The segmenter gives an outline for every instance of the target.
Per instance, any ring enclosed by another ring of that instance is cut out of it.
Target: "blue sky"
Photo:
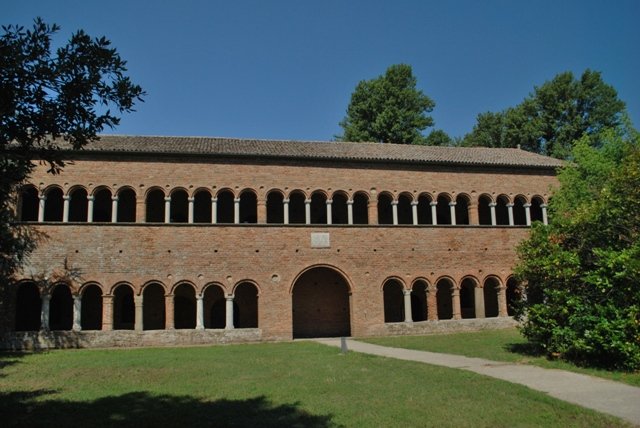
[[[73,31],[82,28],[93,36],[107,36],[127,61],[130,76],[148,92],[145,103],[138,105],[137,112],[124,117],[114,134],[213,136],[272,139],[328,140],[341,132],[338,122],[343,118],[350,96],[358,81],[380,76],[390,64],[410,63],[418,80],[418,87],[437,102],[432,114],[437,128],[459,137],[470,131],[479,112],[498,111],[518,103],[537,86],[566,70],[578,75],[588,67],[602,72],[604,80],[615,87],[625,103],[635,126],[640,128],[640,0],[522,1],[455,1],[363,0],[283,1],[247,0],[225,1],[50,1],[17,0],[4,3],[0,23],[30,25],[36,15],[63,26],[55,41],[65,42]]]

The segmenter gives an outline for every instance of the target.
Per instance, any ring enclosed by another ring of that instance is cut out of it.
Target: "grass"
[[[640,372],[631,373],[618,371],[611,371],[579,367],[567,362],[559,360],[550,360],[543,356],[533,353],[527,343],[526,339],[515,329],[506,329],[478,332],[423,336],[405,336],[363,339],[367,342],[387,346],[435,352],[448,353],[481,358],[492,360],[534,365],[542,367],[566,370],[600,377],[626,383],[635,386],[640,386]]]
[[[0,419],[2,426],[137,426],[259,426],[263,427],[412,426],[498,427],[525,426],[600,427],[627,426],[620,420],[563,402],[521,386],[463,371],[355,353],[340,355],[336,349],[310,342],[203,347],[89,350],[62,350],[29,354],[0,354]]]

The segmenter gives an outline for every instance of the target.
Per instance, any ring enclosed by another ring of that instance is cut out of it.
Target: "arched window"
[[[65,284],[59,284],[55,286],[51,295],[50,305],[49,324],[50,330],[71,330],[73,323],[73,298],[69,287]]]
[[[402,322],[404,321],[404,301],[403,290],[404,288],[398,280],[390,279],[385,282],[383,289],[384,311],[384,317],[385,323]]]
[[[467,225],[470,223],[469,218],[469,197],[464,194],[459,194],[456,198],[456,204],[455,208],[456,218],[456,225]]]
[[[492,225],[491,208],[490,204],[492,203],[492,199],[488,195],[484,194],[479,197],[478,204],[479,225]]]
[[[369,199],[367,194],[363,192],[356,192],[353,198],[353,224],[369,224],[368,213],[368,209]]]
[[[379,193],[377,206],[378,212],[378,224],[382,224],[386,225],[393,224],[393,215],[392,204],[393,198],[391,194],[384,192],[380,194]]]
[[[524,205],[526,204],[526,198],[521,195],[517,195],[514,201],[513,213],[514,219],[514,225],[526,225],[526,214]]]
[[[284,224],[284,198],[283,194],[278,191],[272,191],[267,194],[267,224]]]
[[[132,288],[126,284],[121,284],[114,290],[113,305],[113,330],[133,330],[135,325],[135,312],[134,297]]]
[[[332,224],[348,224],[348,212],[347,203],[348,197],[342,192],[335,192],[332,197],[332,203],[331,207],[332,213]]]
[[[504,195],[500,195],[497,199],[496,212],[496,225],[509,225],[509,221],[508,208],[509,201],[508,197]]]
[[[311,199],[311,208],[310,206],[311,214],[311,224],[327,224],[327,211],[326,196],[323,192],[317,191],[312,194]]]
[[[397,208],[398,214],[398,224],[413,224],[413,218],[411,202],[414,200],[410,194],[403,193],[398,196],[398,204]]]
[[[103,188],[94,193],[93,216],[93,222],[111,222],[112,218],[112,195],[110,190],[106,188]]]
[[[82,293],[81,302],[81,326],[82,330],[102,330],[102,314],[103,310],[102,301],[102,291],[99,286],[95,284],[92,284],[85,287]]]
[[[218,193],[217,198],[217,223],[234,223],[234,197],[233,193],[229,190],[223,190]]]
[[[445,194],[440,194],[437,199],[437,210],[436,208],[437,216],[437,221],[438,225],[452,225],[451,216],[451,210],[449,204],[451,201],[449,196]]]
[[[433,224],[431,204],[432,200],[431,196],[428,194],[421,194],[418,199],[418,224],[426,224],[431,225]]]
[[[177,189],[171,193],[170,210],[170,223],[188,223],[188,195],[186,191],[181,189]]]
[[[194,288],[189,284],[185,283],[178,285],[174,291],[174,321],[176,329],[195,329],[196,325],[196,301]]]
[[[234,326],[237,328],[258,328],[258,290],[254,284],[247,282],[243,282],[236,287],[234,294]]]
[[[146,222],[155,222],[160,223],[164,222],[165,218],[165,200],[164,202],[165,195],[163,191],[159,189],[153,189],[148,192],[146,198]]]
[[[193,219],[194,223],[211,223],[212,219],[212,210],[211,195],[209,191],[205,190],[197,190],[194,195],[194,217]]]
[[[62,221],[63,217],[63,191],[59,188],[55,187],[50,189],[46,193],[46,197],[44,213],[44,221]]]
[[[493,278],[489,278],[484,282],[483,291],[484,296],[485,316],[488,317],[497,317],[499,313],[498,300],[499,283],[497,279]]]
[[[531,222],[538,221],[542,222],[543,220],[542,207],[543,201],[541,197],[536,196],[532,198],[531,202],[531,206],[530,210],[531,214]]]
[[[450,280],[446,279],[441,279],[436,286],[437,290],[436,295],[438,315],[438,319],[442,320],[445,319],[453,319],[453,314],[452,295],[453,285]]]
[[[473,279],[469,278],[465,278],[462,282],[460,288],[460,295],[461,317],[464,318],[476,318],[477,316],[475,308],[475,293],[476,283]]]
[[[305,195],[300,191],[294,191],[290,193],[289,200],[289,222],[292,224],[305,224],[306,220],[305,207]]]
[[[38,190],[33,186],[26,186],[21,189],[20,196],[20,221],[38,221],[39,201],[39,197]]]
[[[428,286],[426,282],[422,280],[419,280],[414,283],[411,293],[412,317],[414,322],[424,321],[428,319],[428,310],[426,297]]]
[[[23,282],[18,285],[16,297],[15,317],[15,331],[36,331],[40,329],[41,321],[41,301],[39,289],[34,282]]]
[[[134,190],[130,188],[124,188],[119,190],[117,195],[118,197],[117,222],[136,222],[136,195]]]
[[[165,329],[166,325],[165,308],[165,289],[160,283],[150,283],[145,286],[143,292],[143,330],[160,330]]]
[[[87,191],[82,188],[77,188],[70,191],[69,210],[69,216],[68,220],[71,222],[86,222],[88,218],[88,208]]]
[[[224,292],[222,288],[216,285],[211,285],[206,288],[203,296],[204,318],[205,328],[223,329],[226,325],[226,304]]]
[[[240,223],[244,223],[253,224],[257,223],[257,197],[255,193],[249,190],[244,190],[240,195],[240,211],[239,215]]]

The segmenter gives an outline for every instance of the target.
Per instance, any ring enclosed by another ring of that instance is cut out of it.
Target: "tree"
[[[559,173],[560,187],[549,204],[551,220],[550,226],[534,225],[529,239],[523,242],[518,249],[519,261],[516,271],[520,279],[526,283],[527,297],[518,310],[518,316],[523,322],[522,333],[535,345],[549,355],[571,360],[580,364],[631,370],[640,369],[640,214],[640,140],[635,132],[625,138],[610,129],[592,137],[585,136],[577,142],[573,150],[574,163],[569,164]],[[592,146],[594,137],[598,140],[598,148]]]
[[[416,79],[413,75],[411,66],[403,64],[389,66],[384,75],[371,80],[359,82],[351,97],[346,116],[340,123],[344,131],[343,135],[338,137],[341,141],[363,141],[406,144],[423,144],[427,141],[421,131],[434,124],[433,118],[426,114],[433,110],[435,103],[420,90],[416,89]]]
[[[564,159],[569,157],[574,142],[580,139],[583,135],[595,136],[605,129],[620,127],[625,106],[618,98],[615,89],[603,81],[600,73],[587,69],[577,81],[571,72],[560,73],[551,80],[538,87],[521,104],[497,113],[488,112],[478,115],[477,122],[472,132],[466,135],[463,141],[464,146],[515,147],[519,145],[524,149]],[[591,144],[597,144],[596,138]]]
[[[431,131],[424,141],[424,145],[435,146],[450,146],[454,145],[454,141],[445,131],[438,129]]]
[[[99,138],[97,134],[107,127],[112,128],[119,124],[119,114],[131,112],[136,101],[142,101],[145,92],[126,76],[126,64],[105,37],[93,39],[81,30],[76,32],[67,43],[51,53],[51,38],[60,28],[56,25],[48,25],[37,17],[31,30],[16,26],[4,26],[0,39],[0,286],[9,283],[12,274],[29,252],[34,248],[33,231],[15,224],[15,198],[21,185],[33,171],[36,161],[48,163],[51,173],[59,173],[64,166],[64,160],[59,149],[60,142],[64,141],[78,149]],[[111,112],[114,107],[118,113]]]

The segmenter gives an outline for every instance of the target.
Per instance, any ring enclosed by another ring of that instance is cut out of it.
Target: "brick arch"
[[[223,187],[214,191],[214,198],[218,198],[222,192],[229,192],[233,195],[233,199],[237,197],[236,193],[233,188],[229,187]]]
[[[330,264],[321,263],[319,264],[314,264],[307,267],[300,271],[294,278],[289,287],[289,295],[293,295],[293,288],[295,284],[300,278],[304,274],[309,271],[316,268],[327,268],[335,271],[342,275],[347,283],[349,289],[349,293],[352,293],[354,289],[353,283],[350,277],[340,268],[334,265]]]
[[[146,281],[141,287],[140,286],[136,294],[137,295],[139,296],[143,294],[146,287],[152,284],[159,284],[163,289],[165,294],[168,294],[168,289],[167,285],[163,282],[159,280],[155,279],[154,279]],[[135,292],[135,287],[134,290]]]
[[[425,321],[429,319],[429,311],[427,299],[427,294],[430,293],[431,283],[424,277],[418,277],[411,282],[411,298],[412,320],[416,322]]]
[[[176,282],[169,288],[169,293],[170,295],[174,295],[174,293],[177,287],[181,285],[186,284],[192,287],[195,293],[196,292],[197,294],[197,287],[192,281],[186,280],[180,280]]]
[[[47,196],[49,192],[53,191],[54,190],[60,190],[62,193],[62,195],[66,195],[65,194],[64,188],[60,185],[56,184],[50,184],[45,187],[41,190],[41,194]]]
[[[379,291],[383,291],[384,285],[389,281],[395,280],[401,284],[403,290],[407,290],[406,282],[399,276],[391,275],[385,278],[381,283],[379,287]]]
[[[78,190],[83,190],[89,195],[90,193],[87,187],[87,186],[80,184],[75,184],[71,186],[70,186],[64,194],[66,196],[70,196],[72,192],[74,192]]]
[[[301,194],[303,195],[305,199],[309,199],[310,195],[309,193],[304,190],[297,188],[298,189],[293,189],[289,191],[286,195],[286,199],[290,199],[291,195],[297,193]]]
[[[118,187],[116,188],[118,189],[114,189],[115,191],[115,195],[119,195],[120,193],[128,190],[133,191],[137,199],[139,196],[139,194],[136,188],[130,185],[123,185]]]
[[[441,276],[434,282],[436,290],[436,302],[438,319],[453,319],[456,312],[453,306],[452,291],[459,287],[455,280],[450,276],[445,275]],[[448,284],[448,286],[441,287],[441,284]]]
[[[498,275],[486,275],[482,282],[482,286],[483,290],[485,306],[485,317],[498,317],[500,312],[499,304],[499,300],[498,296],[499,290],[503,285],[502,280]],[[493,288],[486,285],[492,281],[495,285]]]
[[[258,285],[255,281],[246,279],[238,282],[233,286],[234,304],[234,328],[258,328],[259,303],[260,289]]]
[[[211,189],[207,187],[200,186],[192,190],[191,194],[188,196],[193,197],[202,192],[206,192],[209,196],[209,197],[213,197],[213,193]]]
[[[333,266],[321,264],[307,267],[295,277],[290,289],[292,301],[292,330],[294,338],[309,337],[324,337],[351,336],[351,286],[349,278],[339,269]]]
[[[100,184],[100,185],[93,187],[89,193],[90,196],[96,196],[98,192],[100,192],[106,190],[110,192],[112,196],[113,195],[115,194],[113,189],[111,186],[105,185]]]
[[[212,287],[216,287],[220,288],[225,295],[229,293],[228,292],[226,286],[221,282],[215,281],[214,281],[206,283],[202,288],[201,291],[201,295],[202,295],[206,292],[208,288]]]
[[[225,328],[226,322],[226,303],[227,289],[224,284],[217,282],[209,282],[203,287],[201,295],[203,299],[204,328],[214,328],[218,329]]]
[[[310,196],[311,203],[310,204],[310,224],[327,224],[328,221],[327,216],[327,207],[326,202],[328,199],[328,194],[325,190],[317,189],[312,192]]]
[[[383,296],[383,305],[384,323],[402,322],[405,318],[404,299],[404,292],[407,290],[405,282],[400,278],[396,276],[390,276],[385,279],[382,284],[381,289]]]
[[[108,289],[108,295],[112,296],[117,288],[121,286],[125,285],[131,288],[135,294],[136,287],[130,282],[126,281],[118,281]],[[152,281],[148,281],[145,285],[150,282],[154,282]]]
[[[261,288],[257,282],[251,279],[244,279],[238,281],[233,285],[232,290],[232,294],[235,294],[235,291],[239,285],[246,283],[252,284],[256,289],[258,296],[261,295]]]
[[[332,202],[331,206],[332,220],[332,224],[348,224],[348,206],[349,196],[347,192],[342,190],[337,190],[332,193],[331,198]]]
[[[173,196],[174,193],[178,192],[182,192],[186,193],[187,197],[191,196],[190,195],[189,190],[186,188],[182,186],[176,186],[178,187],[174,187],[169,190],[169,196]]]
[[[81,296],[81,310],[80,323],[82,330],[101,330],[103,322],[103,303],[102,299],[105,293],[102,285],[96,281],[88,281],[81,285],[77,293]]]
[[[350,199],[353,201],[353,216],[354,224],[370,224],[369,213],[369,204],[371,200],[371,195],[366,191],[359,190],[354,192]]]
[[[437,222],[438,225],[448,225],[452,224],[451,212],[449,205],[450,202],[454,201],[452,195],[446,192],[439,192],[436,199],[437,204],[436,208]]]
[[[97,281],[86,281],[78,288],[77,293],[78,295],[82,295],[86,289],[87,288],[91,286],[96,286],[100,289],[103,294],[105,293],[105,288],[102,284]]]
[[[265,194],[266,216],[266,222],[269,224],[283,224],[285,219],[284,206],[285,193],[280,189],[274,188],[268,189]]]
[[[240,199],[239,204],[239,223],[249,223],[254,224],[258,222],[258,192],[252,188],[244,188],[238,192],[237,197]]]
[[[377,196],[377,202],[378,224],[382,224],[387,225],[393,224],[392,205],[396,199],[393,193],[389,191],[381,191]]]
[[[478,314],[476,308],[477,308],[476,299],[476,289],[480,288],[480,283],[476,277],[472,275],[466,275],[460,279],[459,283],[460,297],[460,308],[461,318],[476,318],[480,315],[485,315],[483,314]],[[466,286],[470,283],[470,287]]]
[[[406,191],[404,191],[398,194],[397,201],[398,205],[397,206],[398,224],[413,224],[413,211],[412,204],[415,199],[413,194]]]
[[[15,290],[14,301],[15,305],[14,324],[16,331],[36,331],[40,329],[41,321],[41,316],[42,292],[41,288],[36,281],[29,279],[23,279],[15,283]]]
[[[283,198],[284,199],[286,195],[284,190],[277,188],[269,188],[265,193],[265,198],[268,198],[270,194],[274,194],[276,193],[280,194]]]
[[[52,285],[50,290],[49,323],[49,328],[52,330],[71,330],[73,325],[73,311],[74,313],[73,291],[71,285],[64,281],[59,281]]]
[[[159,186],[151,186],[145,190],[143,195],[145,199],[146,200],[151,192],[154,191],[158,191],[162,192],[164,198],[165,197],[167,196],[166,190],[163,187]]]
[[[464,192],[457,194],[455,200],[456,204],[455,208],[456,218],[456,224],[461,225],[467,225],[471,223],[471,219],[472,215],[471,210],[473,205],[471,196]]]

